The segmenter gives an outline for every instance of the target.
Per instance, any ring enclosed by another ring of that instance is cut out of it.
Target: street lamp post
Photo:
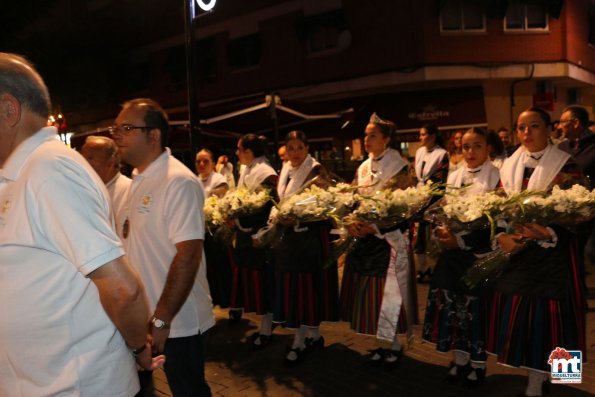
[[[199,112],[199,107],[197,91],[198,91],[196,74],[197,66],[197,60],[195,46],[195,38],[194,23],[196,18],[195,7],[195,2],[202,11],[212,11],[217,0],[184,0],[185,30],[186,64],[189,115],[190,143],[194,155],[201,146],[201,138]]]

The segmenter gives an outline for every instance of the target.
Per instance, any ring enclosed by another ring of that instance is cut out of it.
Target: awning
[[[381,117],[395,122],[397,126],[397,131],[402,140],[411,141],[417,140],[418,131],[424,124],[434,123],[442,130],[466,129],[474,126],[479,127],[487,127],[487,121],[484,103],[484,96],[482,87],[464,87],[438,90],[427,90],[384,94],[346,99],[334,102],[334,106],[344,106],[349,103],[356,109],[353,116],[352,124],[343,129],[343,136],[362,137],[367,123],[371,114],[375,112]]]
[[[327,140],[331,138],[340,131],[342,125],[351,118],[354,110],[347,105],[342,109],[326,103],[316,103],[287,101],[277,95],[265,95],[242,100],[201,107],[199,111],[201,132],[205,137],[236,138],[247,133],[253,133],[267,136],[272,144],[275,140],[275,128],[277,128],[279,141],[283,141],[286,134],[292,130],[301,129],[306,131],[309,140],[314,141],[322,139]],[[171,124],[184,128],[188,124],[187,120],[171,121]]]

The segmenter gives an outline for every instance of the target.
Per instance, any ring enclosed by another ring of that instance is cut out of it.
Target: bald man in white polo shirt
[[[0,312],[3,319],[0,324],[0,396],[20,397],[41,396],[132,396],[139,390],[135,362],[149,370],[153,367],[146,326],[149,313],[144,290],[137,276],[123,256],[124,252],[113,227],[107,193],[100,179],[80,155],[57,140],[55,127],[45,127],[50,107],[49,94],[41,77],[25,59],[13,54],[0,53]]]
[[[169,128],[167,116],[159,104],[150,99],[141,98],[129,101],[124,104],[112,128],[112,135],[118,147],[122,160],[135,167],[132,174],[132,183],[128,193],[127,218],[124,223],[123,232],[125,248],[132,264],[138,269],[147,290],[151,307],[154,311],[150,326],[155,350],[165,353],[167,360],[164,367],[170,388],[174,396],[211,396],[210,389],[204,378],[204,333],[215,324],[206,276],[203,247],[204,233],[204,192],[199,180],[186,166],[172,156],[164,142]]]
[[[81,154],[89,163],[103,181],[110,196],[116,224],[116,231],[122,240],[121,233],[125,216],[125,211],[127,192],[131,183],[131,179],[120,173],[120,166],[121,164],[117,146],[113,140],[104,136],[88,136],[84,144],[81,148]]]

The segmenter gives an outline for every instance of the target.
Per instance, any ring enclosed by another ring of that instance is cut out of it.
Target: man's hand
[[[145,349],[135,357],[137,365],[140,370],[146,370],[151,371],[156,369],[162,367],[165,362],[165,355],[159,355],[153,358],[152,355],[151,342],[147,340]]]
[[[170,328],[163,328],[159,329],[151,325],[152,344],[152,348],[151,350],[155,353],[163,353],[165,344],[170,333]]]

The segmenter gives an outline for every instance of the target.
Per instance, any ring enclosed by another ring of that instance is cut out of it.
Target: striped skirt
[[[274,303],[274,270],[272,264],[268,263],[264,264],[261,268],[253,268],[237,265],[231,257],[231,268],[232,276],[230,302],[230,308],[235,309],[242,309],[247,313],[255,313],[260,315],[272,312]]]
[[[422,332],[422,339],[436,344],[436,349],[441,352],[447,352],[453,350],[461,351],[469,353],[473,362],[486,362],[486,344],[488,324],[488,298],[481,296],[472,296],[437,288],[430,288],[428,296],[424,325]]]
[[[274,312],[274,321],[284,323],[287,328],[297,328],[302,325],[311,326],[319,326],[322,321],[338,321],[339,317],[338,302],[338,279],[337,268],[336,264],[325,269],[314,272],[277,272],[276,293],[276,300]]]
[[[349,322],[352,329],[359,333],[371,335],[376,335],[379,316],[381,308],[386,278],[382,277],[363,275],[345,268],[342,284],[340,298],[340,313],[343,320]],[[405,332],[408,328],[406,310],[401,310],[399,316],[397,328],[397,333],[401,334]]]
[[[524,367],[549,372],[548,358],[552,350],[559,347],[569,350],[582,350],[584,361],[586,354],[584,311],[578,310],[571,297],[561,300],[513,295],[506,295],[496,292],[492,300],[489,323],[490,327],[487,348],[490,353],[497,354],[499,363],[517,367]]]

